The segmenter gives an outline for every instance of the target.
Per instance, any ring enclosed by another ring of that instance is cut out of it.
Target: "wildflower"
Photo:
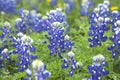
[[[44,29],[40,26],[42,25],[41,22],[43,21],[42,18],[41,14],[38,13],[34,10],[31,11],[20,9],[20,18],[17,18],[16,21],[15,27],[19,33],[19,30],[21,32],[31,34],[29,33],[36,32],[42,32],[43,30]]]
[[[98,45],[101,46],[103,41],[104,43],[107,39],[107,36],[104,35],[105,31],[108,31],[109,30],[108,25],[109,24],[111,23],[111,19],[109,17],[110,13],[109,15],[109,4],[106,3],[105,5],[105,1],[103,4],[99,4],[97,8],[95,8],[93,13],[92,14],[90,18],[91,19],[89,25],[90,23],[90,27],[89,30],[90,28],[89,36],[93,36],[93,37],[88,39],[89,42],[93,42],[90,44],[90,47],[94,47]]]
[[[69,40],[71,39],[65,37],[64,34],[64,29],[63,28],[61,29],[58,27],[53,27],[53,29],[49,31],[50,38],[49,39],[50,45],[48,45],[48,48],[51,50],[50,55],[58,55],[61,59],[62,57],[61,53],[63,53],[67,50],[65,49],[70,50],[71,50],[73,45],[75,44]]]
[[[72,0],[64,0],[65,6],[66,4],[65,9],[66,13],[71,13],[72,10],[75,9],[75,2]]]
[[[38,80],[46,80],[46,78],[51,76],[51,73],[46,70],[46,67],[42,61],[38,60],[34,60],[32,63],[32,69],[29,69],[29,67],[26,71],[26,75],[27,74],[29,78],[25,78],[24,80],[33,80],[31,79]],[[33,73],[32,71],[33,68]],[[33,76],[33,77],[32,78],[32,76]]]
[[[119,40],[120,36],[120,20],[117,20],[114,24],[113,30],[114,36],[112,37],[110,37],[110,39],[113,43],[114,44],[107,49],[110,50],[112,51],[112,56],[115,58],[118,54],[119,56],[120,48],[120,38]]]
[[[105,75],[109,74],[109,71],[105,70],[103,67],[107,65],[106,61],[105,63],[105,57],[102,55],[100,54],[93,57],[94,64],[92,66],[88,66],[89,71],[92,76],[91,78],[88,78],[88,80],[102,80],[102,76],[107,76]]]
[[[86,15],[90,14],[90,9],[94,6],[94,2],[91,0],[82,0],[81,7],[80,5],[81,11],[80,12],[82,16],[88,16]]]
[[[68,54],[68,58],[70,59],[65,58],[63,59],[64,63],[62,64],[62,68],[65,69],[66,68],[70,68],[69,75],[72,76],[73,76],[74,70],[78,68],[81,68],[82,67],[82,63],[77,62],[74,58],[75,55],[71,50]]]
[[[13,51],[14,54],[18,54],[18,58],[19,62],[15,63],[17,64],[17,66],[21,67],[17,70],[20,72],[22,72],[28,68],[30,67],[28,66],[30,66],[32,61],[36,59],[36,58],[38,58],[31,53],[36,51],[34,50],[36,50],[34,46],[32,46],[33,42],[33,40],[28,36],[24,35],[20,32],[21,33],[18,33],[17,37],[14,37],[12,41],[14,42],[13,46],[17,49]]]
[[[7,62],[11,62],[9,64],[14,61],[10,58],[10,55],[13,53],[7,50],[9,49],[5,48],[1,51],[3,52],[0,52],[0,68],[1,68],[5,67]],[[7,61],[6,62],[6,60],[7,60]]]
[[[53,6],[53,7],[57,5],[58,1],[59,0],[50,0],[52,1],[49,0],[51,5]]]

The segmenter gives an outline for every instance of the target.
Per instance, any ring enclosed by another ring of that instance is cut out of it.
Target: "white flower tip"
[[[23,37],[24,34],[21,32],[20,31],[17,35],[17,36],[22,37]]]
[[[61,23],[59,22],[53,22],[52,24],[57,27],[60,26]]]
[[[65,37],[66,40],[69,40],[70,38],[67,34]]]
[[[108,6],[110,5],[110,4],[109,0],[104,0],[103,4],[104,4]]]
[[[119,27],[120,25],[120,20],[117,20],[116,23]]]
[[[26,16],[28,16],[29,12],[28,10],[23,10],[23,14]]]
[[[98,22],[100,22],[104,21],[104,18],[103,17],[99,17],[98,20]]]
[[[106,59],[105,58],[103,55],[99,54],[93,57],[94,62],[102,62]]]
[[[2,49],[2,53],[7,53],[8,51],[8,49],[6,47],[3,51]]]
[[[10,23],[6,21],[4,24],[4,26],[8,28],[9,30],[11,28],[11,24]]]
[[[38,70],[44,71],[44,67],[45,67],[44,63],[40,60],[34,60],[32,63],[32,65],[33,69],[37,70],[40,71]]]
[[[18,18],[14,21],[17,23],[22,21],[22,19],[20,18]]]
[[[68,54],[68,57],[73,58],[75,55],[71,50]]]
[[[47,20],[49,18],[47,16],[43,16],[42,19]]]
[[[99,8],[95,8],[94,11],[96,13],[100,12],[99,11]]]
[[[56,11],[60,11],[61,13],[62,9],[63,8],[57,8]]]
[[[84,65],[80,62],[77,62],[76,65],[76,67],[80,67],[80,68]]]
[[[28,75],[32,75],[32,71],[29,69],[27,69],[26,72]]]
[[[113,12],[112,10],[112,14],[118,14],[118,10],[114,10]]]

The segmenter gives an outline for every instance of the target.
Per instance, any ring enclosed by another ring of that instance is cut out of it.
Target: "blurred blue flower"
[[[35,32],[39,32],[43,31],[43,27],[42,29],[41,24],[42,26],[41,21],[43,21],[42,18],[41,14],[38,13],[34,10],[30,11],[22,9],[19,10],[20,18],[17,18],[16,21],[15,27],[19,33],[19,30],[21,32],[30,34],[31,33],[34,31]]]
[[[8,13],[16,13],[16,1],[14,0],[0,0],[0,11],[2,11]]]
[[[66,6],[65,9],[66,13],[71,13],[72,10],[75,9],[75,2],[72,0],[64,0]]]
[[[82,0],[82,2],[80,6],[81,10],[80,12],[82,16],[88,16],[89,15],[91,11],[90,11],[93,7],[94,6],[94,2],[91,0]]]
[[[63,59],[64,63],[62,64],[62,68],[65,69],[66,68],[70,68],[69,75],[72,76],[73,76],[74,72],[75,69],[80,68],[82,67],[82,63],[77,62],[74,58],[75,55],[71,50],[68,54],[69,59],[65,58]]]
[[[102,80],[102,76],[105,76],[109,74],[109,71],[104,69],[105,66],[107,66],[107,63],[105,61],[105,57],[102,55],[100,54],[93,57],[94,64],[92,66],[88,66],[89,71],[92,76],[90,76],[92,77],[87,79],[89,80]]]
[[[13,61],[10,57],[10,55],[13,53],[7,50],[9,49],[5,48],[1,51],[3,52],[0,52],[0,68],[4,68],[5,67],[7,62],[9,61],[11,63],[9,63],[10,65]],[[7,60],[7,61],[6,62],[6,60]]]
[[[58,4],[58,0],[51,0],[50,4],[54,7],[55,6]]]

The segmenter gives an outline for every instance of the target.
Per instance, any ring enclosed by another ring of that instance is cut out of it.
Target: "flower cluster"
[[[105,75],[109,74],[109,71],[104,69],[103,67],[107,65],[107,63],[105,61],[105,57],[102,55],[100,54],[93,57],[94,64],[92,66],[88,66],[89,71],[92,76],[93,77],[88,78],[88,80],[102,80],[102,76],[107,76]]]
[[[66,68],[70,68],[69,75],[72,76],[73,76],[74,72],[75,69],[80,68],[82,67],[82,63],[77,62],[74,58],[75,55],[71,50],[68,54],[69,59],[65,58],[63,59],[64,63],[62,64],[62,68],[65,69]]]
[[[11,35],[13,32],[11,24],[9,22],[5,22],[4,25],[4,27],[0,28],[0,31],[2,31],[2,34],[0,36],[1,40],[0,41],[2,46],[1,50],[5,49],[3,48],[8,48],[8,46],[10,42],[11,38],[12,40],[12,35]],[[1,52],[1,51],[0,50],[0,52]]]
[[[75,4],[73,0],[64,0],[65,5],[66,5],[65,9],[66,13],[70,13],[75,7]]]
[[[68,35],[65,36],[64,33],[64,28],[59,28],[60,24],[59,22],[59,25],[56,26],[55,24],[53,28],[52,29],[52,30],[49,31],[50,39],[49,37],[50,44],[48,46],[49,49],[51,50],[50,55],[57,55],[61,58],[62,58],[61,53],[63,53],[67,50],[65,49],[71,50],[73,45],[74,45],[74,43],[70,41],[70,39]]]
[[[112,51],[112,56],[115,57],[120,53],[120,22],[119,18],[117,18],[118,20],[117,19],[113,26],[113,28],[114,36],[112,37],[110,37],[110,39],[113,43],[114,44],[107,49]]]
[[[17,49],[13,51],[14,54],[18,54],[18,58],[19,62],[15,63],[17,64],[17,66],[21,67],[17,70],[20,72],[22,72],[29,67],[30,64],[31,66],[31,62],[37,58],[36,56],[32,55],[32,52],[36,52],[34,51],[36,50],[34,46],[32,46],[33,41],[29,36],[25,35],[24,34],[20,32],[20,33],[17,34],[17,37],[14,37],[12,41],[14,42],[13,46]]]
[[[41,14],[38,13],[34,10],[30,11],[22,9],[19,10],[20,14],[20,18],[17,18],[16,21],[15,28],[16,28],[18,32],[28,33],[32,33],[33,31],[36,32],[40,32],[44,30],[42,29],[44,28],[40,27],[42,20],[41,22],[42,18]],[[37,28],[39,29],[36,29]]]
[[[110,25],[111,21],[109,17],[110,13],[109,15],[109,4],[110,6],[109,1],[107,1],[105,0],[103,4],[99,4],[97,8],[95,8],[93,13],[92,14],[90,18],[90,26],[89,30],[90,28],[89,36],[92,36],[92,38],[89,38],[88,41],[91,42],[90,47],[94,47],[98,45],[101,46],[102,42],[105,42],[107,40],[107,36],[104,35],[105,31],[108,31],[109,30],[108,25],[109,23]]]
[[[42,61],[38,60],[34,60],[32,63],[32,69],[28,68],[26,71],[26,75],[27,74],[29,78],[24,78],[24,80],[46,80],[46,78],[51,76],[51,73],[50,72],[46,70],[46,67]],[[32,71],[33,68],[33,73]]]
[[[16,3],[17,5],[16,0],[9,0],[3,1],[5,0],[0,0],[0,13],[2,11],[8,13],[16,13]]]
[[[90,9],[94,6],[94,2],[91,0],[82,0],[82,2],[80,6],[81,10],[80,12],[82,16],[86,16],[90,14]]]
[[[1,51],[3,52],[0,52],[0,68],[6,67],[5,66],[6,62],[9,61],[10,63],[14,61],[10,58],[10,55],[13,53],[7,50],[9,49],[5,48]],[[5,61],[6,60],[8,61]]]

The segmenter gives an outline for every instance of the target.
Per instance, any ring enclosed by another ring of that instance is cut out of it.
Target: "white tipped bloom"
[[[75,55],[71,50],[68,54],[69,59],[70,58],[73,58]]]
[[[103,4],[104,4],[108,6],[110,5],[110,4],[109,0],[104,0]]]
[[[22,37],[25,35],[21,32],[20,31],[17,35],[17,36]]]
[[[81,62],[77,62],[76,65],[77,68],[81,68],[83,65]]]
[[[118,27],[113,30],[115,30],[115,34],[118,34],[120,31],[120,27]]]
[[[14,21],[17,23],[21,22],[23,20],[20,18],[18,18]]]
[[[62,10],[62,8],[58,8],[55,10],[61,12]]]
[[[98,22],[100,22],[104,21],[104,18],[103,17],[99,17],[98,20]]]
[[[35,60],[32,62],[32,66],[34,70],[39,71],[44,71],[44,67],[45,67],[44,63],[40,60]]]
[[[52,24],[57,27],[60,26],[61,23],[59,22],[53,22]]]
[[[29,37],[31,36],[24,35],[21,39],[23,42],[24,43],[28,45],[31,45],[33,42],[32,38]]]
[[[99,11],[99,8],[95,8],[94,11],[96,13],[100,12]]]
[[[49,76],[48,77],[52,76],[50,75],[52,74],[48,71],[46,70],[42,73],[44,74],[49,73]]]
[[[27,68],[26,73],[31,76],[32,74],[32,72],[29,68],[28,70]]]
[[[103,55],[99,54],[93,57],[94,64],[98,66],[102,64],[103,61],[104,63],[105,57]]]
[[[30,13],[31,15],[35,17],[36,16],[37,16],[36,10],[32,10]]]
[[[29,11],[27,10],[23,10],[23,14],[26,16],[30,15],[29,14]]]
[[[116,23],[119,27],[120,25],[120,20],[117,20]]]
[[[106,19],[105,17],[105,22],[109,22],[110,20],[111,19],[107,17]]]
[[[118,14],[118,11],[116,10],[111,12],[113,13],[111,14]]]
[[[69,40],[70,38],[67,34],[65,37],[65,40]]]
[[[7,27],[7,29],[13,28],[12,27],[10,23],[6,21],[4,24],[5,27]]]
[[[42,19],[47,20],[49,18],[47,16],[43,16]]]
[[[2,53],[8,53],[8,49],[6,47],[3,51],[2,49]]]

